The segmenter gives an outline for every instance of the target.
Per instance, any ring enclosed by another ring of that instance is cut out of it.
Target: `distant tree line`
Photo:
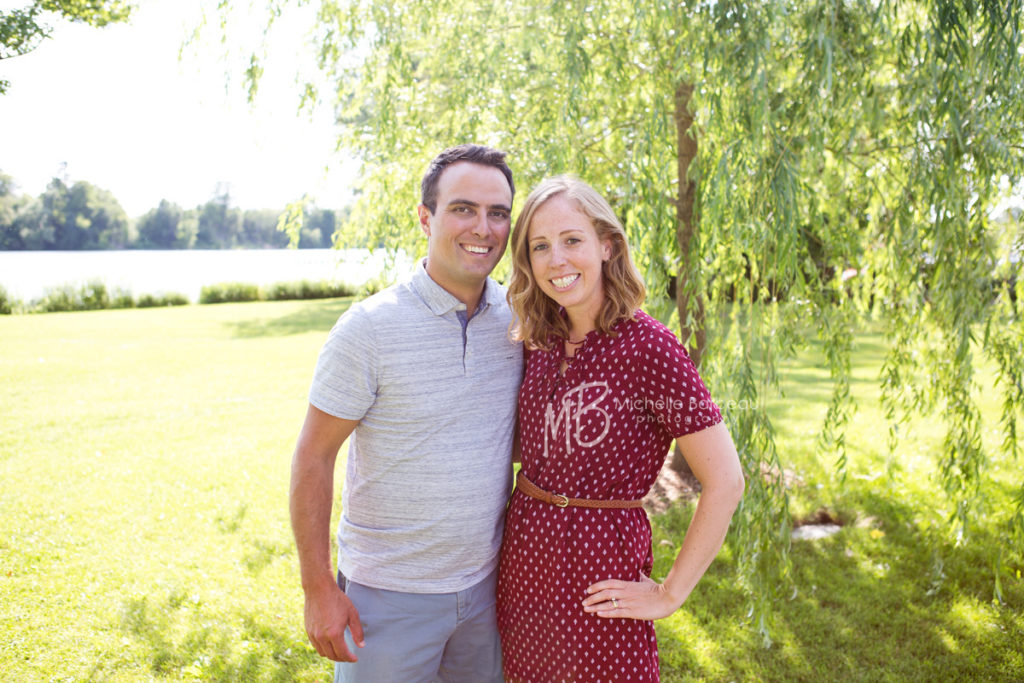
[[[230,195],[225,189],[218,189],[214,197],[202,205],[188,210],[166,199],[134,221],[129,218],[113,194],[86,181],[69,182],[55,177],[38,197],[16,193],[11,177],[0,172],[0,250],[186,249],[281,248],[289,246],[289,235],[277,227],[284,211],[270,209],[246,210],[231,206]],[[307,204],[302,210],[298,241],[299,248],[330,248],[342,217],[341,213]]]

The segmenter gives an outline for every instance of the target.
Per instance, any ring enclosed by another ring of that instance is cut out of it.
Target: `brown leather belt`
[[[516,478],[516,489],[526,495],[546,503],[560,507],[608,508],[615,509],[635,508],[642,507],[642,500],[606,500],[571,498],[561,494],[551,493],[540,488],[528,479],[520,469]]]

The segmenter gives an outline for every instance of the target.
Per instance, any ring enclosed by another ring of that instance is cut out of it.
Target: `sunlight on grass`
[[[76,680],[133,677],[291,680],[322,677],[323,663],[306,646],[287,510],[288,463],[305,408],[307,387],[320,345],[347,301],[329,301],[24,316],[3,320],[0,370],[16,390],[3,398],[2,467],[6,485],[0,497],[5,519],[3,604],[18,606],[2,617],[3,633],[18,634],[3,647],[4,670],[20,680],[49,680],[58,673]],[[243,334],[257,325],[264,332],[256,337]]]
[[[5,483],[0,492],[0,667],[4,680],[325,680],[331,669],[308,645],[302,624],[302,596],[286,510],[290,455],[306,408],[306,393],[319,348],[347,299],[0,317],[0,475]],[[851,389],[859,404],[848,428],[849,462],[846,484],[838,483],[834,455],[817,443],[829,381],[814,346],[782,368],[783,395],[769,402],[796,520],[826,509],[845,526],[834,537],[792,544],[792,585],[774,613],[772,648],[764,649],[747,621],[747,597],[737,582],[734,550],[726,546],[681,611],[657,624],[663,681],[1024,680],[1024,585],[1020,552],[1006,547],[1002,532],[1024,465],[998,454],[993,397],[980,393],[994,464],[984,485],[985,514],[966,545],[957,548],[946,523],[949,510],[933,473],[942,433],[935,418],[921,417],[901,429],[895,452],[888,448],[888,427],[878,401],[877,376],[885,341],[868,331],[857,338]],[[652,519],[656,579],[667,574],[693,511],[681,504]],[[1007,569],[1002,604],[994,603],[993,560],[999,556]],[[727,398],[729,388],[711,388]]]

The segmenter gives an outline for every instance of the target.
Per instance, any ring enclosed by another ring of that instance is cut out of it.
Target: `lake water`
[[[0,251],[0,283],[11,297],[25,302],[42,297],[47,288],[69,284],[77,286],[93,280],[102,280],[110,291],[121,287],[137,297],[141,294],[181,293],[196,303],[203,285],[234,281],[264,285],[295,280],[326,280],[358,285],[381,274],[389,264],[384,251],[319,249],[268,249],[264,250],[175,250],[73,251]],[[397,273],[402,273],[409,268],[409,259],[398,257]]]

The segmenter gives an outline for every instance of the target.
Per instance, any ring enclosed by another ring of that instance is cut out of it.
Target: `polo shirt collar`
[[[411,280],[412,287],[435,315],[442,315],[449,312],[465,308],[464,304],[457,298],[434,281],[425,270],[426,259],[422,259],[417,265]],[[484,310],[488,306],[499,303],[503,300],[503,294],[497,284],[488,277],[485,281],[484,290],[476,312]]]

